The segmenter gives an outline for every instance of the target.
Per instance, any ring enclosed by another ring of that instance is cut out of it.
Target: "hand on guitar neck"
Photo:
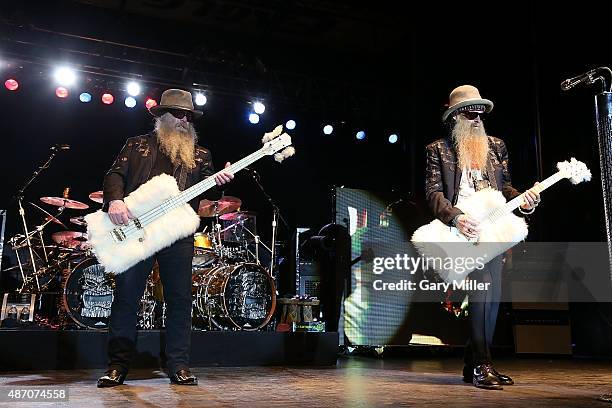
[[[227,171],[221,171],[223,172],[216,173],[214,176],[215,181],[217,186],[220,186],[229,182],[234,178],[234,176],[231,172]],[[231,165],[230,161],[225,164],[225,168],[229,168]]]
[[[529,211],[534,209],[538,205],[541,200],[540,195],[540,190],[538,187],[539,182],[536,182],[532,188],[523,193],[524,203],[519,207],[524,210]]]

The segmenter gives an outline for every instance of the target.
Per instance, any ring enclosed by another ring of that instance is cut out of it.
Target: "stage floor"
[[[271,406],[344,407],[410,406],[445,407],[612,407],[612,404],[598,401],[597,397],[603,393],[612,393],[612,362],[595,362],[578,360],[522,359],[506,359],[498,361],[495,368],[514,377],[517,385],[505,387],[503,391],[480,390],[461,381],[460,372],[462,364],[459,358],[423,359],[373,359],[361,357],[340,358],[337,366],[305,368],[291,367],[216,367],[196,368],[192,370],[199,376],[200,384],[196,387],[171,386],[163,373],[140,369],[132,371],[125,385],[112,389],[96,389],[95,382],[102,370],[66,370],[20,373],[0,373],[0,387],[45,386],[60,385],[69,387],[69,404],[64,406],[93,408],[98,407],[267,407]],[[17,404],[0,402],[0,406],[52,406],[48,404]]]

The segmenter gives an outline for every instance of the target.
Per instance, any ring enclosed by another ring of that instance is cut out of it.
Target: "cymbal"
[[[201,217],[212,217],[214,216],[228,213],[233,212],[239,209],[242,203],[240,199],[236,197],[229,196],[225,196],[217,201],[213,201],[205,199],[200,201],[198,211],[198,215]]]
[[[79,247],[83,242],[87,241],[87,234],[85,233],[74,231],[61,231],[52,234],[51,239],[58,244],[65,247],[74,248]]]
[[[63,207],[73,209],[86,209],[90,207],[87,204],[74,200],[61,197],[40,197],[40,201],[44,202],[44,203],[60,207]]]
[[[222,215],[219,218],[226,221],[233,220],[241,220],[249,218],[253,218],[256,217],[256,213],[252,211],[240,211],[236,212],[233,212]]]
[[[36,208],[44,214],[45,214],[45,219],[44,217],[45,222],[50,220],[54,223],[58,224],[67,229],[66,225],[64,224],[58,219],[34,203],[28,202],[31,205]]]
[[[85,226],[87,225],[86,221],[84,220],[84,216],[80,216],[78,217],[74,217],[70,218],[70,221],[76,225]]]
[[[103,204],[103,191],[97,191],[90,194],[89,195],[89,199],[97,203]]]

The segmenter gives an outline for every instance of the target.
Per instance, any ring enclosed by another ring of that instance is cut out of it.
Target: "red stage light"
[[[55,92],[57,97],[61,98],[65,98],[67,97],[69,93],[67,89],[64,87],[58,87]]]
[[[146,108],[149,109],[157,105],[157,104],[156,100],[151,98],[147,98],[147,99],[145,103]]]
[[[109,105],[113,103],[114,99],[113,95],[109,94],[110,93],[106,93],[102,95],[102,102],[105,104]]]
[[[5,81],[5,87],[10,91],[14,91],[18,89],[19,85],[19,83],[14,79],[9,79]]]

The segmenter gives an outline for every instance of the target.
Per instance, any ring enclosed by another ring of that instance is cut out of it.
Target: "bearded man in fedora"
[[[426,200],[435,217],[450,227],[455,227],[465,236],[472,239],[479,238],[479,225],[477,221],[455,206],[482,188],[491,188],[501,191],[507,201],[521,194],[511,184],[506,144],[500,139],[486,134],[482,117],[493,109],[493,102],[482,98],[477,88],[470,85],[463,85],[454,89],[450,94],[448,107],[441,118],[449,130],[448,136],[426,146]],[[464,381],[473,383],[477,388],[498,389],[514,383],[510,377],[499,373],[492,366],[490,349],[495,328],[501,295],[502,254],[470,274],[470,278],[480,282],[490,283],[489,289],[468,292],[468,315],[470,335],[465,351]],[[535,190],[528,190],[524,195],[524,202],[518,210],[524,214],[533,213],[541,198]]]
[[[136,350],[136,326],[139,301],[144,291],[147,278],[157,260],[164,289],[164,298],[167,305],[166,323],[166,356],[168,372],[172,383],[182,385],[197,385],[197,378],[190,372],[189,363],[191,336],[191,308],[192,260],[194,248],[192,237],[186,237],[161,250],[151,257],[140,262],[115,278],[115,288],[109,325],[108,349],[109,361],[108,369],[98,381],[98,387],[113,387],[123,383]],[[233,180],[232,173],[223,171],[215,174],[210,151],[197,145],[198,138],[193,124],[194,120],[202,116],[202,112],[194,109],[191,93],[180,89],[167,89],[161,96],[160,104],[148,109],[155,118],[155,129],[146,135],[129,138],[105,177],[103,190],[104,208],[115,225],[127,225],[132,216],[122,199],[152,178],[163,173],[174,176],[181,191],[214,174],[217,187]],[[198,197],[189,202],[197,213]]]

